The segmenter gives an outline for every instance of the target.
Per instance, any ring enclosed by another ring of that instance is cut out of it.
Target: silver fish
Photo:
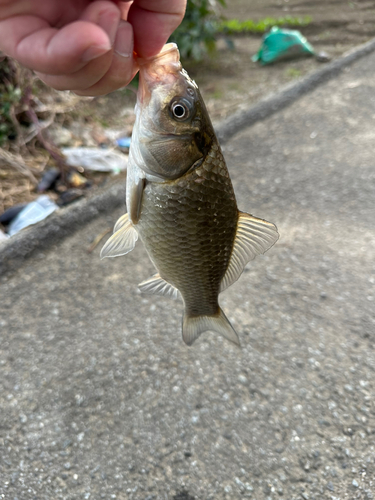
[[[219,306],[218,295],[239,278],[247,262],[270,248],[278,240],[278,232],[273,224],[238,210],[232,185],[222,152],[197,85],[182,68],[176,44],[167,44],[157,56],[146,60],[139,60],[140,78],[136,109],[136,119],[129,156],[126,197],[128,212],[116,223],[113,235],[102,248],[101,257],[113,257],[126,254],[132,250],[139,236],[157,270],[157,274],[139,285],[142,292],[182,298],[185,306],[182,328],[183,341],[189,346],[205,331],[215,331],[236,344],[240,342],[237,334]]]

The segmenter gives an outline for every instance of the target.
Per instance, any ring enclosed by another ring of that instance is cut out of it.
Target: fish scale
[[[141,216],[137,226],[142,240],[161,277],[170,283],[180,291],[184,299],[186,310],[191,316],[208,315],[216,314],[218,310],[218,295],[221,281],[228,266],[235,236],[238,213],[231,181],[219,145],[214,143],[209,154],[199,167],[173,182],[146,184],[141,211]],[[173,217],[166,217],[166,214],[173,214]]]

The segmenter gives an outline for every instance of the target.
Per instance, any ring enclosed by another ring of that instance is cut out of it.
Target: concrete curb
[[[28,259],[37,249],[46,248],[74,232],[98,216],[110,212],[117,207],[123,205],[125,209],[125,196],[126,182],[123,177],[120,182],[118,180],[111,183],[111,185],[97,193],[74,203],[65,208],[55,212],[44,220],[37,224],[24,229],[9,239],[0,244],[0,277],[19,267],[23,260]]]
[[[54,213],[43,221],[22,231],[8,240],[0,244],[0,277],[20,266],[22,262],[40,248],[46,248],[60,239],[69,235],[99,215],[109,212],[125,203],[125,181],[113,180],[110,186],[95,194]],[[239,131],[269,117],[273,114],[285,108],[307,93],[312,91],[321,84],[334,77],[351,64],[375,50],[375,38],[365,44],[355,48],[340,58],[326,65],[319,70],[285,87],[277,93],[263,99],[255,105],[246,110],[241,110],[223,121],[215,127],[216,132],[221,144],[225,143]]]

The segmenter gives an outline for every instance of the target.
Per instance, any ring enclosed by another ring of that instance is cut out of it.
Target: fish
[[[147,59],[138,59],[139,71],[139,84],[135,112],[136,116],[129,154],[126,191],[126,203],[128,212],[116,222],[113,234],[101,250],[101,258],[125,255],[133,249],[138,238],[142,241],[158,273],[138,285],[142,292],[176,298],[181,297],[185,307],[182,323],[182,339],[189,347],[205,331],[216,332],[235,344],[240,345],[239,337],[219,305],[218,296],[239,278],[248,262],[269,249],[279,239],[276,225],[239,210],[229,173],[216,135],[197,85],[182,67],[177,44],[170,43],[165,45],[158,55]]]

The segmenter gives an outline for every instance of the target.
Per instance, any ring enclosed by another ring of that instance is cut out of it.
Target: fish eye
[[[180,104],[175,104],[173,107],[173,114],[178,118],[182,118],[185,116],[186,112],[186,110],[184,106]]]
[[[180,121],[184,121],[188,118],[190,114],[190,110],[186,102],[180,101],[176,101],[172,103],[171,107],[171,111],[174,118]]]

